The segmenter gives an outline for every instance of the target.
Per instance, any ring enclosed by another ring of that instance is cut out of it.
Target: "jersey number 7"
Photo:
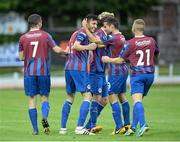
[[[34,58],[36,55],[37,50],[39,42],[37,41],[32,41],[31,40],[30,45],[33,45],[34,46],[33,51],[32,57]]]

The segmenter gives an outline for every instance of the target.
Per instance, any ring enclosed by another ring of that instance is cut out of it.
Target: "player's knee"
[[[48,100],[48,96],[43,96],[45,95],[41,96],[41,102],[49,101]]]
[[[109,94],[109,102],[112,104],[117,101],[118,101],[117,96],[115,94],[111,94],[110,96]]]
[[[75,98],[74,94],[69,94],[71,95],[68,95],[66,100],[72,103],[74,102],[74,98]]]
[[[31,109],[32,108],[36,108],[36,98],[34,96],[30,96],[29,99],[29,108]]]
[[[92,96],[90,92],[87,92],[82,94],[85,101],[86,100],[91,101],[92,100]]]
[[[132,95],[133,102],[135,103],[139,101],[143,101],[142,100],[143,95],[140,93],[136,93]]]
[[[108,97],[102,97],[103,98],[99,101],[104,107],[107,103],[108,105],[109,100]]]
[[[126,95],[123,93],[124,94],[119,94],[118,97],[120,102],[123,103],[127,101]]]

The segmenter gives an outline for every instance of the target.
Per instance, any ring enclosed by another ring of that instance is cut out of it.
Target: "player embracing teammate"
[[[115,129],[112,133],[112,135],[125,133],[126,129],[130,127],[129,110],[130,109],[128,101],[127,101],[125,93],[126,93],[126,82],[128,74],[128,70],[126,64],[127,63],[119,64],[114,64],[110,63],[109,65],[108,63],[108,82],[109,86],[108,91],[109,97],[109,101],[111,105],[113,118],[114,118],[115,125]],[[106,34],[107,35],[100,35],[100,37],[95,36],[89,32],[87,27],[86,20],[83,21],[83,26],[85,29],[91,41],[96,43],[98,44],[98,48],[105,50],[106,50],[107,55],[111,57],[118,57],[123,47],[125,42],[125,38],[124,37],[119,30],[119,24],[117,19],[113,16],[107,16],[103,21],[103,26],[101,30],[103,29]],[[121,110],[119,100],[120,100],[122,106],[124,121],[124,125],[121,118]],[[94,108],[94,103],[97,103],[92,101],[91,109],[98,110]],[[96,74],[97,74],[95,78],[97,79],[99,74],[97,71]],[[91,120],[93,120],[93,115],[91,111]],[[99,128],[93,128],[94,126],[92,128],[93,132],[94,131]],[[96,101],[100,103],[100,100],[96,99],[98,100]],[[97,84],[97,80],[96,83],[97,85],[99,82],[99,80]],[[93,94],[93,98],[95,94]]]
[[[115,124],[115,130],[110,134],[114,135],[119,134],[124,134],[127,136],[134,134],[138,123],[140,123],[140,129],[137,133],[137,136],[142,136],[149,128],[145,120],[144,107],[142,101],[147,94],[154,80],[154,58],[158,56],[159,52],[158,48],[154,39],[143,34],[145,26],[145,22],[141,19],[136,19],[133,24],[132,31],[134,33],[135,37],[128,41],[125,41],[125,38],[119,30],[119,24],[113,13],[103,12],[97,17],[96,15],[90,14],[86,16],[82,23],[82,28],[81,28],[73,33],[68,44],[68,54],[65,66],[65,74],[67,98],[64,103],[61,114],[61,127],[59,131],[60,134],[67,134],[67,129],[66,125],[76,92],[80,92],[83,98],[80,108],[77,126],[75,130],[75,134],[84,135],[91,135],[102,130],[102,127],[97,125],[97,119],[106,104],[110,102],[113,117]],[[49,105],[48,98],[50,90],[50,71],[48,61],[48,48],[51,47],[56,53],[64,53],[65,51],[58,47],[52,38],[52,36],[41,29],[42,25],[41,15],[33,14],[29,16],[28,21],[30,27],[30,31],[21,36],[19,43],[20,59],[24,61],[24,85],[25,93],[29,98],[29,115],[33,129],[33,134],[37,135],[39,131],[37,123],[36,95],[40,93],[42,102],[42,123],[45,133],[49,135],[49,124],[47,120],[50,106]],[[130,62],[130,77],[131,93],[134,104],[132,118],[133,116],[131,127],[130,124],[130,117],[129,115],[130,109],[128,101],[126,97],[126,82],[128,75],[128,71],[125,60],[128,58]],[[106,63],[108,68],[108,83],[107,83],[105,74],[106,68]],[[84,125],[90,109],[90,119],[84,127]],[[97,31],[98,18],[100,22],[100,27]],[[124,122],[121,117],[121,112],[124,119]]]
[[[155,65],[154,61],[157,56],[158,56],[159,52],[159,50],[155,41],[152,37],[146,36],[144,35],[145,23],[143,19],[135,19],[132,27],[132,31],[135,37],[128,41],[124,46],[124,47],[117,58],[111,58],[107,56],[102,57],[102,61],[106,63],[122,64],[128,58],[130,62],[130,68],[131,72],[130,75],[131,95],[134,103],[133,112],[132,116],[133,116],[132,124],[130,128],[125,134],[127,136],[132,135],[135,133],[138,122],[140,125],[140,130],[135,134],[139,137],[149,130],[149,128],[145,119],[144,106],[142,102],[144,97],[145,96],[146,96],[149,90],[153,83],[154,79],[154,65]]]
[[[83,100],[81,104],[77,126],[75,130],[75,133],[81,135],[92,135],[94,134],[88,131],[88,130],[84,128],[84,123],[88,114],[92,97],[91,93],[90,92],[91,87],[90,84],[88,70],[89,66],[88,61],[89,63],[89,51],[97,49],[96,48],[96,44],[94,43],[90,43],[90,42],[84,28],[81,28],[72,35],[68,45],[69,51],[68,57],[65,66],[65,72],[66,86],[67,98],[63,105],[61,117],[61,127],[59,133],[62,134],[66,134],[67,130],[66,126],[68,118],[75,96],[75,92],[80,92],[83,97]],[[94,33],[97,27],[97,16],[95,15],[90,14],[86,16],[88,25],[88,28],[90,32]]]

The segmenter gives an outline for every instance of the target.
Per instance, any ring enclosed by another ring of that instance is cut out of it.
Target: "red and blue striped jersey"
[[[79,41],[80,43],[80,45],[89,45],[90,42],[89,41],[87,34],[86,34],[84,29],[82,27],[81,29],[73,33],[70,39],[68,44],[70,52],[69,52],[66,62],[65,66],[65,70],[70,70],[87,71],[88,69],[88,56],[89,52],[86,50],[81,51],[77,51],[73,49],[73,44],[74,46],[75,41]]]
[[[120,57],[124,59],[128,58],[130,62],[131,76],[135,76],[137,74],[143,74],[154,73],[154,55],[155,57],[158,53],[159,55],[159,50],[157,45],[155,41],[152,37],[145,36],[143,35],[144,36],[135,37],[130,40],[125,44],[123,49],[121,53],[120,52]]]
[[[55,42],[50,34],[42,30],[36,30],[34,31],[30,31],[24,34],[20,37],[19,44],[19,51],[23,51],[24,53],[24,75],[27,76],[43,76],[50,75],[50,69],[48,53],[49,47],[53,48],[56,46],[57,46]]]
[[[120,57],[119,56],[119,55],[121,51],[123,48],[125,41],[125,37],[120,33],[116,33],[118,34],[114,34],[106,36],[103,40],[103,43],[107,46],[108,56],[112,58]],[[115,64],[109,63],[108,66],[108,74],[111,75],[125,75],[127,71],[128,70],[126,65],[125,63],[123,64]]]
[[[91,63],[90,64],[90,72],[103,72],[104,74],[105,70],[105,66],[106,64],[102,62],[101,57],[107,55],[107,53],[106,48],[96,48],[96,50],[93,50],[93,58]],[[95,34],[97,36],[101,38],[99,39],[103,39],[106,34],[103,29],[100,29],[96,31]]]

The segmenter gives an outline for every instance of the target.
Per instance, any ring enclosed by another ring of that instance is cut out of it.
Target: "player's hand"
[[[88,50],[95,50],[97,48],[97,44],[95,43],[91,43],[90,45],[89,43]]]
[[[83,27],[86,28],[87,28],[87,19],[85,19],[87,18],[83,19],[82,24]]]
[[[64,51],[66,55],[70,54],[70,49],[68,45],[67,47]]]
[[[102,56],[102,62],[107,63],[108,63],[108,62],[110,58],[109,56]]]
[[[100,36],[97,35],[95,36],[98,41],[102,41],[101,40]]]

